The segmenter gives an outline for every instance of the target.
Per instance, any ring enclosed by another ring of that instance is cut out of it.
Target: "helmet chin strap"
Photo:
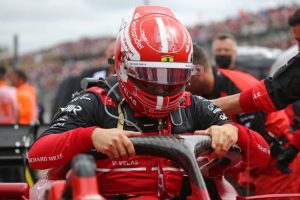
[[[116,84],[112,86],[108,92],[106,97],[105,100],[104,105],[104,109],[106,113],[106,114],[115,119],[120,120],[120,117],[118,116],[116,116],[112,114],[108,111],[107,106],[106,107],[107,103],[108,97],[119,84],[118,81]],[[124,118],[123,120],[127,123],[131,125],[136,128],[138,132],[142,133],[143,136],[143,131],[134,123],[129,120]]]

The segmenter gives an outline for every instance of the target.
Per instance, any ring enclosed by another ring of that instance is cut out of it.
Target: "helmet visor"
[[[189,78],[190,77],[193,66],[191,63],[166,62],[148,62],[132,61],[128,61],[124,64],[126,65],[128,75],[136,79],[150,83],[168,85],[173,85],[184,84]]]
[[[175,94],[182,90],[183,87],[190,77],[193,66],[191,63],[162,62],[149,62],[131,61],[127,61],[126,66],[128,75],[135,84],[144,91],[154,95],[159,95],[166,96],[170,95]]]

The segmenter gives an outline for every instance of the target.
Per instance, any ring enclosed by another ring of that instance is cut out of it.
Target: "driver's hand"
[[[97,151],[107,155],[110,159],[115,160],[125,160],[129,158],[130,156],[134,156],[135,154],[134,146],[128,137],[141,136],[140,132],[127,131],[115,128],[109,129],[96,128],[93,132],[91,138],[92,136],[92,142]]]
[[[226,124],[221,126],[215,125],[214,125],[209,128],[205,130],[198,130],[194,132],[194,134],[203,135],[210,135],[212,139],[212,142],[211,147],[215,150],[212,154],[213,156],[218,157],[222,157],[225,155],[232,145],[236,144],[236,143],[238,139],[238,128],[230,124]]]

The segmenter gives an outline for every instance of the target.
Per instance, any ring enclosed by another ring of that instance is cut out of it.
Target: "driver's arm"
[[[265,140],[256,132],[241,125],[231,122],[229,122],[223,125],[216,125],[212,126],[205,130],[198,130],[193,134],[206,135],[210,135],[212,138],[212,147],[214,150],[211,156],[220,157],[224,156],[233,145],[237,144],[242,150],[243,160],[252,166],[259,166],[263,167],[267,165],[270,158],[270,150],[269,146]]]
[[[53,120],[50,127],[42,133],[38,140],[31,146],[28,155],[29,166],[35,169],[45,169],[55,167],[66,163],[72,159],[75,154],[86,152],[93,148],[91,137],[93,131],[97,128],[92,110],[94,106],[95,113],[99,111],[98,106],[97,97],[93,94],[85,94],[73,100],[63,108],[58,111]]]
[[[233,144],[238,144],[242,151],[243,159],[250,165],[261,166],[266,166],[270,158],[270,150],[269,146],[262,136],[256,132],[241,125],[229,121],[221,109],[209,101],[203,98],[193,96],[192,98],[194,103],[192,120],[194,118],[195,130],[195,134],[204,134],[212,136],[212,147],[216,156],[221,156],[225,154]]]
[[[99,151],[107,155],[113,159],[125,158],[135,154],[134,149],[127,136],[135,136],[140,135],[140,133],[104,128],[105,127],[114,127],[117,121],[108,117],[104,117],[105,110],[104,112],[102,101],[94,94],[89,93],[83,95],[69,103],[64,110],[57,115],[54,120],[49,129],[43,132],[41,137],[34,143],[30,149],[28,156],[29,166],[35,169],[46,169],[59,166],[67,163],[77,154],[86,152],[94,148]],[[107,107],[113,114],[118,115],[114,113],[115,109],[111,108],[115,105],[111,105]]]

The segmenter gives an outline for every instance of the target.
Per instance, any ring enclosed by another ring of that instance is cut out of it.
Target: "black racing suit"
[[[75,98],[60,112],[56,115],[50,128],[44,132],[31,148],[28,157],[29,163],[32,168],[43,169],[57,167],[70,161],[76,154],[86,152],[94,148],[91,137],[92,133],[97,126],[106,129],[118,127],[118,120],[113,118],[105,112],[105,105],[109,113],[115,116],[119,116],[118,111],[118,104],[121,103],[122,111],[124,117],[134,123],[143,131],[144,135],[173,134],[191,134],[196,130],[201,130],[206,129],[213,125],[221,125],[229,123],[224,113],[217,107],[209,101],[201,97],[194,96],[189,93],[185,93],[181,108],[175,111],[168,117],[164,119],[149,119],[133,111],[126,101],[122,101],[119,91],[107,99],[108,87],[93,87],[80,96]],[[159,188],[160,193],[164,193],[168,196],[178,195],[181,184],[182,172],[175,164],[168,160],[160,158],[144,155],[146,156],[135,156],[125,161],[112,161],[108,159],[97,161],[97,169],[99,180],[100,191],[107,197],[117,194],[128,194],[152,196],[156,196],[158,191],[158,177],[163,177],[163,188]],[[244,159],[250,164],[261,165],[267,164],[269,157],[269,148],[266,142],[256,133],[246,128],[233,123],[239,130],[237,143],[242,150]],[[124,130],[138,131],[129,124],[120,122]],[[116,83],[116,76],[111,78]],[[255,154],[255,157],[251,157],[250,154]]]

